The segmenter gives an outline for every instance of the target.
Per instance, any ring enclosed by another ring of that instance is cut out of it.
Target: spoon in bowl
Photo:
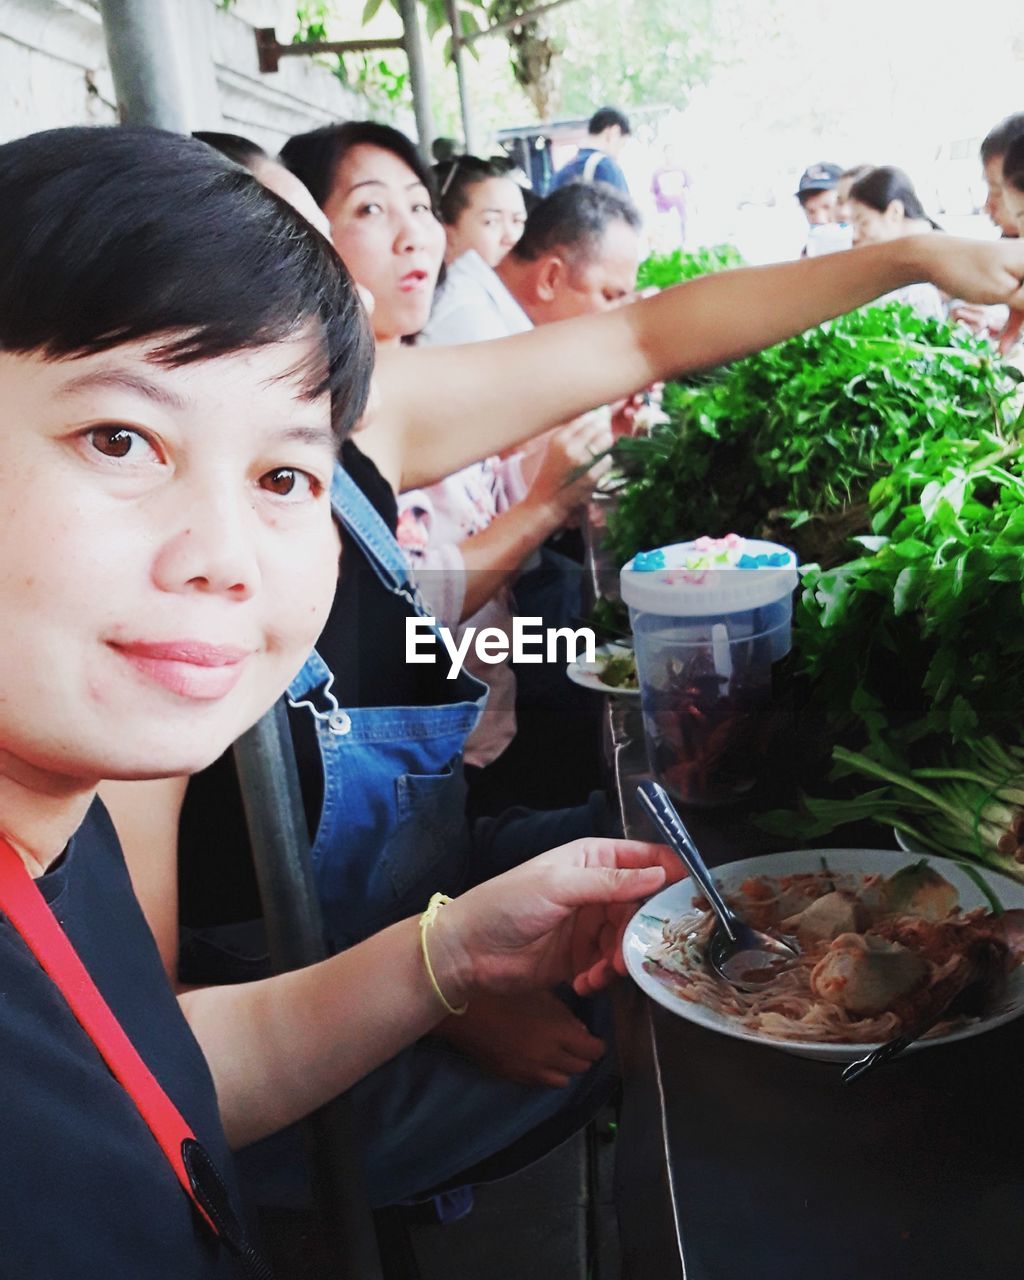
[[[729,984],[744,992],[756,991],[797,962],[800,954],[797,946],[753,928],[741,920],[726,903],[664,788],[654,781],[643,780],[638,785],[638,794],[641,802],[669,844],[673,848],[708,901],[718,920],[707,948],[707,958],[713,970]]]

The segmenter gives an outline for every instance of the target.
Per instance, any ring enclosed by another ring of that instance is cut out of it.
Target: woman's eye
[[[264,474],[260,479],[259,484],[262,489],[277,496],[295,501],[315,496],[320,492],[320,486],[308,473],[294,468],[278,468]]]
[[[417,213],[426,213],[433,216],[433,210],[428,202],[418,202],[413,205],[413,211]]]
[[[156,456],[154,448],[143,434],[136,430],[121,425],[111,425],[91,429],[86,437],[92,449],[106,458],[117,460],[128,459],[139,461]]]
[[[383,212],[383,207],[379,202],[373,201],[369,201],[358,207],[357,213],[361,216],[374,215]]]

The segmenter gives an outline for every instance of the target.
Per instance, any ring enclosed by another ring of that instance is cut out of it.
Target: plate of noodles
[[[952,1012],[912,1050],[979,1035],[1024,1013],[1024,884],[943,858],[889,850],[833,849],[793,851],[751,858],[715,868],[715,877],[727,900],[752,926],[798,940],[802,962],[752,993],[739,992],[712,973],[704,957],[714,920],[691,880],[680,881],[651,898],[631,920],[622,943],[628,972],[650,997],[679,1016],[719,1033],[818,1059],[846,1062],[905,1032],[949,991],[964,985],[963,975],[985,972],[984,1003],[965,998],[963,1012]]]

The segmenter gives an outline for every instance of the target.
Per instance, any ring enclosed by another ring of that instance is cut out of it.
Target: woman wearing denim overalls
[[[545,849],[609,825],[602,795],[589,806],[547,813],[518,810],[470,825],[465,818],[461,751],[487,696],[483,685],[465,672],[448,682],[444,663],[427,668],[421,706],[339,706],[333,675],[316,651],[288,689],[296,746],[313,731],[323,784],[311,855],[329,946],[340,951],[423,906],[434,891],[455,894]],[[353,1113],[362,1130],[365,1172],[372,1204],[383,1205],[430,1193],[488,1161],[487,1176],[499,1176],[551,1147],[586,1121],[610,1089],[612,1071],[608,1054],[561,1089],[531,1086],[495,1076],[435,1037],[414,1045],[354,1088]],[[404,630],[404,617],[417,615],[415,587],[390,528],[341,466],[335,473],[332,500],[343,538],[342,576],[357,581],[362,604],[375,595],[391,605],[387,625]],[[230,758],[191,783],[182,819],[183,914],[186,919],[228,919],[234,903],[203,907],[211,864],[222,868],[230,847],[241,842],[242,819]],[[194,930],[182,954],[182,979],[193,983],[258,976],[266,965],[260,929],[241,924]],[[272,1138],[239,1161],[258,1203],[300,1204],[302,1192],[300,1145]],[[575,1014],[606,1041],[610,1029],[604,1006],[566,996]],[[335,611],[333,647],[354,656],[354,629]],[[250,867],[233,872],[232,898],[246,900],[244,882]],[[312,766],[308,748],[297,751],[305,774]],[[506,1161],[494,1157],[524,1138]],[[355,465],[361,461],[350,443],[345,455]],[[212,813],[219,815],[211,838],[209,827]]]

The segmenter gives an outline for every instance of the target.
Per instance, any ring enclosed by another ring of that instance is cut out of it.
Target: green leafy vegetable
[[[671,253],[650,255],[640,266],[637,278],[637,289],[653,287],[664,288],[703,275],[744,265],[741,254],[733,245],[721,244],[686,252],[678,249]]]
[[[614,688],[635,689],[639,688],[635,656],[631,653],[610,655],[602,666],[599,677],[602,683]]]
[[[799,811],[777,811],[763,815],[758,824],[766,830],[793,838],[815,839],[851,822],[871,821],[901,832],[915,845],[956,860],[973,859],[1019,880],[1024,880],[1024,748],[1005,748],[991,738],[961,744],[941,766],[901,771],[878,762],[867,754],[835,748],[836,777],[883,784],[850,798],[801,797]]]
[[[794,547],[802,558],[830,562],[842,557],[852,534],[869,533],[867,498],[872,485],[923,442],[1003,431],[1016,383],[1005,368],[992,360],[990,349],[961,329],[918,316],[909,308],[893,305],[862,309],[739,362],[694,384],[668,383],[662,405],[670,421],[647,437],[623,438],[616,451],[629,480],[609,518],[608,543],[622,563],[639,550],[705,534],[736,533],[776,537]]]

